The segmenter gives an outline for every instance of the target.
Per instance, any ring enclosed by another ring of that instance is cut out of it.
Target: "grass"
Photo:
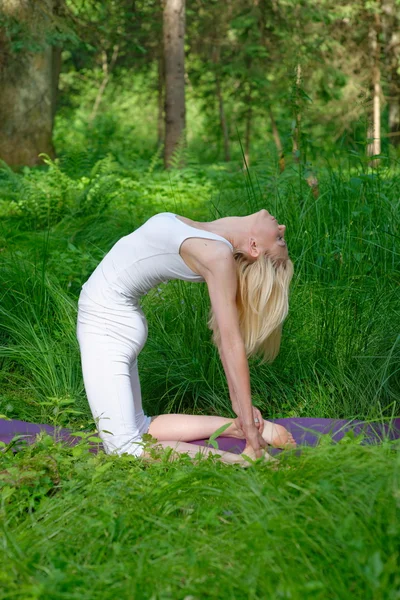
[[[9,416],[24,414],[26,389],[30,388],[34,401],[47,401],[49,397],[71,397],[90,419],[81,379],[78,349],[75,337],[76,301],[82,284],[111,245],[157,211],[170,210],[202,220],[227,214],[247,214],[265,205],[286,224],[289,249],[295,263],[289,317],[285,325],[281,354],[272,366],[263,366],[252,360],[253,401],[269,416],[314,416],[381,419],[396,413],[400,384],[400,324],[398,294],[399,266],[399,208],[400,176],[394,167],[372,172],[362,165],[346,170],[320,169],[320,195],[316,199],[293,167],[279,177],[261,165],[248,175],[223,168],[189,166],[185,171],[166,174],[153,167],[127,169],[109,156],[90,167],[89,176],[81,176],[82,165],[65,159],[59,165],[50,162],[47,172],[30,170],[26,176],[3,171],[0,181],[4,217],[0,233],[3,247],[1,273],[3,342],[0,354],[4,395],[0,410],[7,412],[9,390],[20,389],[23,400],[19,405],[14,398]],[[151,414],[169,411],[191,411],[231,414],[225,378],[206,325],[209,303],[205,286],[172,281],[142,299],[149,323],[150,337],[139,359],[145,409]],[[57,208],[48,225],[44,225],[43,190],[57,198]],[[27,207],[20,191],[29,188]],[[42,404],[38,405],[42,419],[47,417]],[[143,200],[138,202],[138,190],[142,190]],[[187,206],[182,205],[187,190]]]
[[[247,214],[265,206],[286,225],[289,247],[295,266],[289,317],[285,325],[281,354],[272,366],[251,360],[253,400],[266,417],[298,416],[387,420],[399,414],[400,371],[399,234],[400,175],[396,165],[371,172],[361,160],[356,166],[319,169],[319,196],[315,198],[294,166],[278,177],[271,166],[261,163],[248,174],[221,166],[191,166],[180,172],[162,173],[155,158],[148,164],[128,165],[109,156],[93,164],[82,154],[41,169],[27,169],[18,175],[5,168],[0,172],[0,368],[0,415],[92,431],[94,427],[84,393],[75,330],[77,297],[82,284],[111,245],[157,211],[169,210],[200,220],[231,214]],[[335,447],[326,442],[297,456],[285,455],[278,470],[256,464],[247,470],[221,465],[209,458],[194,465],[186,459],[144,466],[133,458],[90,454],[84,443],[73,449],[60,447],[44,435],[33,447],[0,456],[0,517],[1,531],[0,600],[143,598],[155,600],[224,598],[399,600],[399,445],[393,442],[367,448],[348,438]],[[225,377],[206,325],[209,303],[205,286],[177,281],[160,286],[142,299],[149,324],[149,339],[138,360],[146,413],[175,411],[232,415]]]
[[[1,474],[2,494],[1,517],[2,529],[1,600],[65,599],[152,598],[159,600],[192,598],[279,599],[329,599],[396,600],[400,597],[399,542],[399,446],[387,443],[380,446],[365,447],[349,440],[336,446],[325,445],[305,451],[298,457],[287,454],[278,470],[256,464],[246,470],[217,463],[211,458],[192,465],[185,457],[174,463],[163,462],[145,467],[130,456],[89,455],[85,443],[72,450],[53,443],[47,435],[35,445],[6,460]]]

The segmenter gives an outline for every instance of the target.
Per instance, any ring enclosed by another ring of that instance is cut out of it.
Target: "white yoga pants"
[[[142,435],[148,431],[151,420],[143,411],[137,359],[139,353],[147,338],[147,323],[140,306],[115,307],[115,309],[106,309],[90,302],[82,292],[79,302],[77,334],[81,352],[82,368],[85,388],[90,408],[106,453],[141,455],[143,451]]]

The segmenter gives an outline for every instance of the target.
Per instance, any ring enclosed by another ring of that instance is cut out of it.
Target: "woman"
[[[273,361],[279,350],[282,323],[288,312],[288,290],[293,270],[284,238],[285,227],[264,209],[245,217],[228,217],[209,222],[196,222],[169,212],[156,214],[132,233],[119,240],[101,262],[83,287],[79,300],[77,335],[80,345],[84,383],[91,410],[107,453],[143,455],[142,434],[149,433],[162,445],[193,456],[205,448],[188,443],[192,440],[207,438],[220,427],[232,423],[223,435],[247,439],[246,454],[253,458],[262,456],[267,443],[279,447],[295,444],[292,436],[286,429],[263,420],[258,409],[252,406],[247,356],[261,352],[266,360]],[[206,282],[211,300],[211,315],[209,324],[226,374],[232,406],[237,417],[234,421],[220,417],[185,415],[160,415],[152,419],[143,413],[137,362],[137,357],[147,338],[147,323],[139,304],[140,297],[152,288],[169,279]],[[222,457],[223,462],[244,462],[244,457],[225,452]]]

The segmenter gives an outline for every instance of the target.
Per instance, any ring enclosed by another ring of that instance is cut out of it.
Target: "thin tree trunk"
[[[18,24],[40,40],[43,49],[36,51],[23,48],[17,53],[11,48],[6,31],[0,27],[0,55],[2,59],[0,66],[0,157],[11,166],[34,165],[42,162],[38,155],[43,152],[54,158],[54,148],[52,142],[52,132],[55,110],[56,95],[60,62],[60,51],[45,43],[45,33],[52,28],[51,16],[58,8],[59,0],[43,0],[41,6],[25,0],[8,0],[2,3],[1,10],[4,16],[15,19]]]
[[[92,124],[96,116],[104,93],[110,78],[111,73],[117,59],[119,50],[119,45],[114,45],[111,59],[109,64],[106,51],[102,51],[102,61],[103,79],[99,88],[94,104],[93,108],[90,115],[88,119],[89,124]]]
[[[250,154],[251,132],[252,118],[253,114],[252,107],[252,100],[251,89],[248,94],[246,99],[246,103],[248,107],[246,114],[245,139],[244,155],[244,159],[245,163],[243,168],[246,168],[246,165],[250,167]]]
[[[217,95],[219,106],[219,116],[221,128],[223,134],[224,148],[224,158],[227,163],[231,160],[229,134],[228,127],[225,114],[223,97],[221,88],[221,84],[220,79],[218,73],[216,76],[216,85]]]
[[[160,55],[158,59],[158,71],[157,78],[158,76],[157,87],[158,108],[157,129],[157,144],[159,148],[164,142],[164,100],[164,63],[162,53],[162,47],[160,50]]]
[[[368,156],[372,156],[379,155],[381,151],[381,129],[380,125],[381,111],[380,101],[381,93],[380,51],[379,34],[380,25],[379,14],[374,15],[374,24],[370,30],[370,46],[372,57],[372,95],[373,101],[372,122],[369,133],[370,142],[367,147],[367,152]],[[369,164],[375,167],[379,165],[379,160],[374,160]]]
[[[302,73],[301,66],[299,63],[296,68],[296,91],[294,117],[295,122],[295,126],[293,132],[293,141],[292,150],[293,160],[296,164],[300,162],[300,147],[301,125],[300,98],[299,90],[301,83]]]
[[[400,61],[400,22],[399,11],[395,0],[382,0],[382,30],[384,35],[385,45],[385,50],[384,55],[386,59],[386,67],[388,74],[388,80],[389,86],[387,100],[388,104],[389,136],[391,143],[395,146],[400,146],[400,75],[399,71]]]
[[[59,76],[61,71],[61,67],[62,59],[61,61],[62,53],[62,48],[55,46],[52,49],[52,80],[51,84],[52,92],[51,100],[52,108],[52,128],[53,126],[56,113],[58,96],[58,88]]]
[[[165,136],[164,163],[166,168],[170,168],[174,152],[184,143],[185,127],[185,76],[184,53],[185,21],[185,0],[165,0],[163,18],[164,61],[165,67]]]
[[[388,99],[389,105],[389,128],[391,143],[395,146],[400,146],[400,75],[394,70],[391,74],[391,78],[389,92],[390,95]]]
[[[224,101],[222,91],[220,74],[219,70],[220,64],[220,48],[218,44],[219,42],[218,36],[215,37],[217,38],[212,53],[212,60],[214,64],[216,91],[218,102],[220,124],[223,137],[224,147],[224,158],[227,163],[231,160],[230,152],[229,132],[224,108]]]
[[[380,122],[381,116],[380,93],[381,95],[380,73],[380,69],[378,65],[376,65],[373,70],[373,89],[374,93],[373,104],[373,128],[374,138],[372,148],[373,148],[372,155],[379,155],[381,151],[381,129]]]
[[[268,110],[269,115],[271,124],[273,138],[277,149],[278,155],[280,173],[285,170],[285,161],[284,152],[282,144],[279,133],[273,113],[271,107],[269,107]]]

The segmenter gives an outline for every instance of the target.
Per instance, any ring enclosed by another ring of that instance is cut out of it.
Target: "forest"
[[[399,435],[381,435],[375,444],[350,429],[339,441],[322,434],[316,446],[281,452],[273,466],[257,461],[246,469],[220,463],[212,455],[192,462],[187,455],[171,462],[167,451],[153,464],[143,464],[133,456],[93,452],[93,444],[101,442],[85,394],[76,329],[78,298],[83,284],[113,245],[158,212],[170,211],[202,223],[229,216],[244,216],[266,208],[286,227],[286,241],[295,269],[279,355],[270,365],[255,357],[249,359],[252,400],[265,419],[320,419],[361,421],[380,431],[393,432],[400,415],[400,0],[57,0],[0,0],[0,423],[46,424],[73,432],[81,441],[72,448],[43,432],[29,445],[22,440],[0,441],[0,600],[120,599],[182,600],[225,599],[400,600]],[[141,301],[149,326],[148,340],[138,359],[144,411],[151,416],[163,413],[234,416],[225,373],[207,325],[210,301],[205,285],[176,280],[152,289]]]

